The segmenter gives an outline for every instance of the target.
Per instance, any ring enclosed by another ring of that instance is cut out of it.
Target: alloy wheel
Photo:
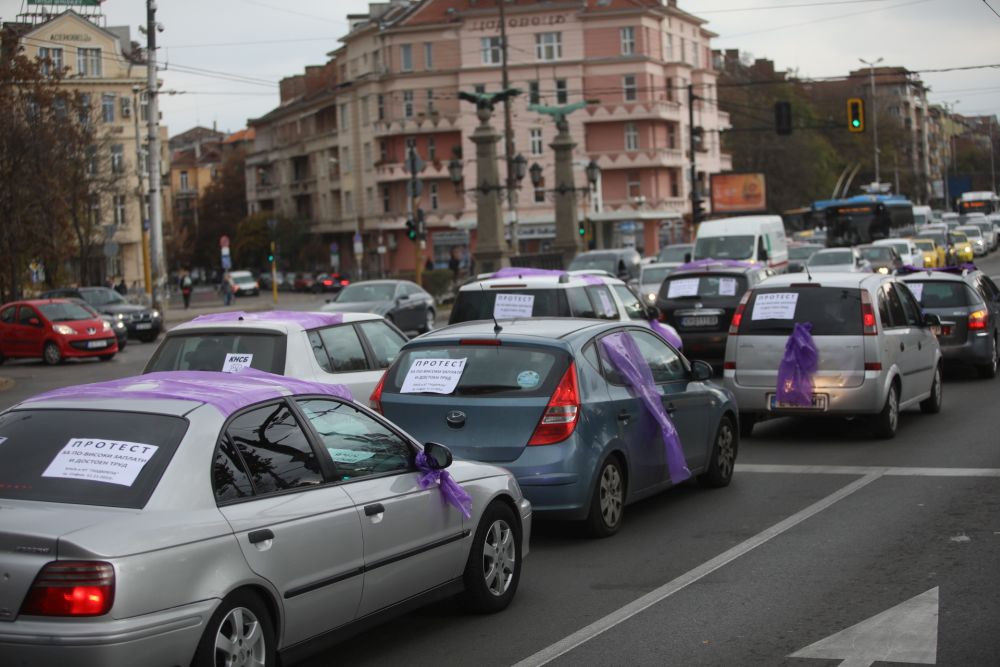
[[[234,607],[223,617],[216,634],[215,645],[216,667],[264,667],[266,654],[266,640],[260,622],[251,610],[244,607]]]
[[[888,417],[890,430],[893,432],[897,431],[899,416],[899,404],[897,392],[894,386],[890,390],[888,399],[889,405],[889,410]]]
[[[50,365],[57,365],[61,360],[61,354],[59,348],[54,343],[49,343],[44,348],[43,353],[45,362]]]
[[[486,587],[492,595],[499,597],[506,593],[513,580],[516,563],[516,554],[514,533],[509,524],[503,519],[498,519],[491,524],[484,537],[483,556],[483,571]]]
[[[623,503],[623,488],[621,474],[617,467],[612,464],[607,464],[602,471],[599,490],[600,496],[600,509],[605,525],[612,527],[616,526],[620,520]]]
[[[733,473],[735,459],[734,436],[733,430],[731,426],[728,422],[723,422],[720,427],[717,438],[718,460],[717,458],[719,473],[725,478],[730,477]]]

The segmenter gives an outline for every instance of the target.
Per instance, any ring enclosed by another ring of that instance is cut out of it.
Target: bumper
[[[172,667],[189,666],[205,625],[218,604],[218,600],[209,600],[131,619],[81,621],[76,619],[20,620],[0,626],[0,653],[5,667],[120,667],[130,667],[135,665]]]
[[[826,410],[796,409],[770,410],[768,404],[768,395],[776,392],[774,387],[754,387],[739,385],[735,379],[735,371],[727,370],[724,373],[724,384],[733,394],[740,411],[781,416],[817,417],[834,416],[838,417],[865,414],[875,414],[881,411],[884,406],[886,395],[885,383],[881,373],[876,371],[867,371],[861,385],[854,387],[820,387],[815,390],[814,394],[827,396],[827,406]]]
[[[60,341],[60,347],[63,357],[68,358],[87,358],[100,356],[117,353],[118,349],[117,340],[114,336],[109,334],[109,336],[97,339],[88,338],[74,339]],[[102,347],[92,348],[89,346],[91,342],[98,342],[104,345]]]
[[[991,363],[993,350],[990,332],[969,333],[967,342],[958,344],[941,344],[941,352],[946,363],[970,364],[978,365]]]
[[[532,528],[532,507],[530,501],[523,497],[518,503],[518,512],[521,520],[522,532],[522,558],[528,555],[530,551],[530,540]]]
[[[530,502],[532,512],[540,518],[577,520],[586,518],[589,508],[594,462],[589,461],[575,434],[564,442],[551,445],[526,447],[516,461],[503,464],[515,477],[524,495]]]
[[[125,322],[129,337],[153,337],[158,336],[162,329],[162,322],[159,320],[147,321]]]

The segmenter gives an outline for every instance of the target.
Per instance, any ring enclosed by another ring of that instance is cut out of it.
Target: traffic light
[[[416,238],[422,241],[426,240],[426,225],[424,212],[422,208],[417,208],[416,233]]]
[[[407,237],[412,241],[417,239],[418,233],[417,226],[412,218],[408,218],[406,222]]]
[[[859,133],[864,132],[864,103],[862,98],[850,98],[847,100],[848,130],[853,133]]]
[[[274,261],[274,257],[273,253],[269,253],[267,259],[268,263],[270,263]]]
[[[786,101],[779,101],[774,104],[775,123],[776,133],[779,135],[790,135],[792,132],[792,115],[791,104]]]
[[[693,220],[695,223],[699,222],[704,219],[705,210],[704,206],[704,202],[700,197],[693,200]]]
[[[581,237],[584,237],[586,234],[586,225],[585,221],[580,221],[578,224],[578,232]]]

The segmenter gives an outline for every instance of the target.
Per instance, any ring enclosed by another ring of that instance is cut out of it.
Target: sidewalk
[[[256,297],[243,297],[235,298],[230,306],[223,306],[221,296],[211,299],[201,299],[194,301],[190,308],[185,309],[182,304],[170,300],[164,312],[164,323],[168,325],[182,323],[201,315],[235,311],[256,312],[272,310],[276,308],[287,310],[319,310],[325,303],[325,299],[318,295],[286,293],[279,293],[279,302],[275,307],[271,293],[264,293]]]

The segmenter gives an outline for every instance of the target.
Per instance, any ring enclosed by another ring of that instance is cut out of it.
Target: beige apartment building
[[[247,158],[247,196],[251,212],[267,210],[312,221],[317,242],[330,247],[334,268],[355,268],[358,249],[366,274],[413,269],[416,260],[445,267],[453,253],[465,260],[476,244],[475,148],[469,137],[478,122],[471,104],[458,101],[458,91],[500,91],[502,63],[498,5],[492,0],[424,0],[371,4],[366,15],[348,16],[352,28],[327,62],[281,82],[281,104],[265,116],[248,121],[257,134]],[[555,237],[553,140],[557,130],[550,117],[528,110],[529,103],[557,106],[592,101],[568,117],[572,137],[580,218],[586,221],[588,239],[598,247],[634,246],[645,254],[655,254],[662,243],[683,239],[691,194],[687,86],[702,100],[694,104],[695,125],[704,128],[704,140],[697,150],[698,180],[704,193],[709,174],[731,169],[731,158],[719,151],[718,131],[728,126],[728,116],[717,109],[710,33],[702,20],[680,9],[675,0],[555,0],[545,3],[522,1],[506,3],[509,84],[524,92],[511,103],[514,152],[542,171],[537,188],[528,177],[519,182],[514,211],[504,210],[510,232],[516,214],[518,253],[548,252]],[[412,201],[405,159],[411,147],[421,158],[419,205],[429,230],[426,249],[418,251],[404,232]],[[590,197],[584,167],[592,160],[602,168],[596,190]],[[449,162],[460,157],[462,166],[459,188],[450,179]],[[502,132],[504,115],[499,107],[492,122]],[[505,160],[503,141],[497,146],[501,161]]]

